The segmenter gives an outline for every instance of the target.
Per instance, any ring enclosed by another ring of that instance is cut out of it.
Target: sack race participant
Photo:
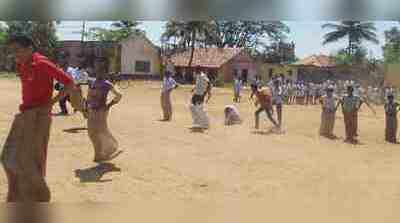
[[[225,121],[225,125],[232,125],[241,124],[242,122],[238,109],[234,106],[233,105],[229,105],[225,107],[224,112]]]
[[[336,116],[336,112],[338,107],[337,101],[338,101],[336,97],[333,96],[334,90],[332,86],[331,86],[327,88],[327,92],[326,96],[322,97],[320,101],[322,109],[321,118],[320,135],[328,138],[335,139],[336,137],[333,132],[335,123]]]
[[[172,109],[171,96],[171,92],[178,87],[178,85],[174,79],[172,78],[172,74],[170,71],[166,71],[162,86],[161,95],[161,105],[163,113],[163,117],[162,121],[171,121],[172,117]]]
[[[109,161],[117,157],[122,151],[117,150],[119,146],[117,141],[111,133],[109,129],[107,121],[110,110],[111,107],[120,102],[122,95],[117,88],[112,85],[112,83],[106,80],[106,71],[108,64],[106,60],[101,57],[96,64],[95,70],[97,78],[89,82],[89,88],[87,102],[87,114],[88,118],[87,121],[88,135],[93,145],[95,154],[94,157],[94,162],[100,163],[102,162]],[[110,91],[114,96],[110,103],[106,102]]]
[[[12,124],[11,129],[4,145],[1,160],[7,176],[9,189],[7,199],[8,202],[49,202],[51,197],[49,188],[45,180],[46,172],[47,150],[51,126],[51,112],[52,106],[66,94],[70,95],[71,105],[80,111],[83,111],[83,99],[79,95],[71,77],[66,74],[47,58],[34,51],[33,41],[28,37],[24,36],[14,36],[9,39],[8,44],[15,53],[16,58],[17,70],[20,75],[22,86],[22,103],[20,106],[20,113],[16,115]],[[56,80],[65,86],[62,94],[52,99],[54,82]]]
[[[192,129],[197,130],[202,130],[209,129],[209,119],[204,107],[204,100],[207,95],[208,97],[206,102],[207,104],[211,97],[211,89],[212,87],[207,75],[202,72],[201,73],[199,68],[197,68],[195,73],[196,77],[195,87],[192,90],[193,94],[190,107],[191,112],[193,121],[193,125]]]
[[[397,133],[398,123],[397,114],[399,110],[400,104],[394,101],[394,97],[392,93],[387,96],[387,104],[386,102],[384,106],[385,112],[385,119],[386,123],[385,130],[385,139],[387,142],[396,144],[397,142]]]
[[[260,89],[253,88],[254,93],[256,96],[256,100],[254,104],[255,106],[259,106],[259,107],[255,113],[255,129],[259,129],[259,116],[261,112],[265,111],[269,120],[274,124],[275,128],[280,129],[279,125],[272,116],[273,111],[272,100],[272,95],[270,90],[268,87],[264,87]]]
[[[283,106],[283,92],[282,88],[281,83],[279,80],[275,80],[274,83],[274,85],[272,89],[272,104],[276,106],[278,122],[280,129],[282,126],[282,116],[283,110],[282,112]]]

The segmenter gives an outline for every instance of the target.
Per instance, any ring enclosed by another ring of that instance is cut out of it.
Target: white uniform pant
[[[193,104],[189,106],[191,111],[193,122],[193,127],[197,128],[201,128],[208,129],[209,127],[209,119],[203,105],[193,105]]]

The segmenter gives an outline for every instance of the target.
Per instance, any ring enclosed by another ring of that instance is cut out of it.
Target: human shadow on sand
[[[341,137],[339,137],[335,135],[329,135],[331,136],[325,135],[320,135],[320,137],[328,140],[334,141],[343,140],[343,138]]]
[[[285,133],[285,131],[281,130],[276,130],[273,128],[272,128],[268,130],[254,130],[251,132],[252,134],[261,135],[281,135]]]
[[[63,130],[64,132],[72,134],[76,134],[82,132],[82,131],[86,131],[89,130],[85,127],[80,127],[82,128],[72,128]]]
[[[367,145],[365,143],[358,141],[354,142],[350,142],[344,141],[344,143],[349,145],[356,146],[360,146]]]
[[[196,127],[190,127],[187,129],[189,129],[191,133],[206,133],[207,131],[207,129]]]
[[[272,130],[254,130],[250,133],[257,135],[268,135],[277,134]]]
[[[75,170],[75,177],[79,178],[81,183],[89,183],[100,182],[100,183],[113,181],[110,179],[102,179],[102,178],[106,173],[115,172],[121,172],[121,169],[110,163],[102,163],[98,165],[97,166],[85,169],[81,169]]]

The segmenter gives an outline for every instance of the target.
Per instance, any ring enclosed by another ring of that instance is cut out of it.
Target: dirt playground
[[[171,199],[188,202],[198,202],[227,203],[237,201],[275,201],[270,206],[281,207],[288,211],[282,217],[290,218],[290,211],[302,210],[304,214],[311,214],[335,216],[336,222],[344,222],[347,216],[354,216],[349,222],[396,222],[395,210],[400,204],[400,146],[384,143],[384,119],[383,108],[377,107],[377,117],[368,108],[363,106],[359,121],[360,145],[343,144],[344,128],[342,116],[338,111],[335,133],[341,138],[334,141],[319,137],[320,106],[285,106],[283,123],[286,133],[281,135],[267,132],[272,127],[263,114],[261,123],[262,131],[254,132],[254,105],[247,101],[248,92],[244,92],[244,97],[238,108],[244,120],[242,125],[230,127],[223,126],[223,107],[232,103],[232,89],[214,89],[213,98],[207,107],[212,125],[210,130],[204,133],[192,133],[189,129],[191,121],[188,105],[190,97],[190,88],[184,87],[173,92],[173,121],[169,123],[157,121],[161,118],[159,82],[134,82],[130,88],[122,91],[124,95],[120,104],[112,108],[109,123],[111,130],[125,152],[112,162],[115,166],[97,166],[93,161],[93,150],[86,131],[78,129],[87,127],[81,114],[64,117],[54,117],[49,147],[47,180],[52,193],[52,201],[63,203],[88,202],[128,202],[133,199],[167,200]],[[0,146],[4,143],[12,120],[20,102],[20,83],[15,79],[0,79]],[[5,201],[7,186],[4,171],[0,171],[0,200]],[[54,106],[54,113],[59,112],[58,106]],[[106,172],[102,177],[99,170]],[[379,218],[386,215],[386,220]]]

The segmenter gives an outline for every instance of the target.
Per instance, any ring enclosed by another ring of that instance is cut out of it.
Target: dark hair
[[[13,44],[15,43],[25,48],[34,47],[34,43],[32,39],[29,37],[25,35],[13,35],[15,36],[10,36],[7,42],[9,44]]]

